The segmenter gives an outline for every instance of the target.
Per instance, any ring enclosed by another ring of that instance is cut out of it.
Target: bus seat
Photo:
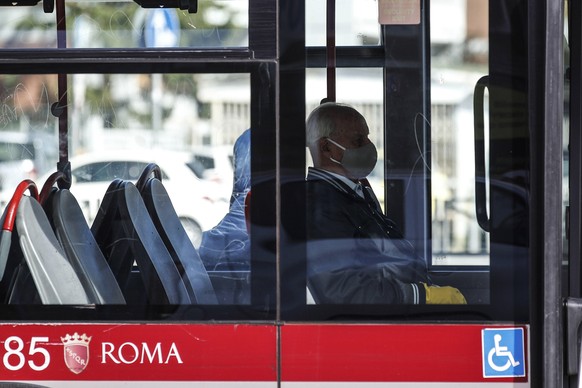
[[[98,244],[112,267],[128,303],[136,302],[127,296],[132,294],[130,276],[126,267],[132,267],[135,261],[141,279],[144,291],[147,295],[147,302],[151,304],[190,304],[191,300],[180,275],[171,257],[153,223],[139,192],[133,183],[125,181],[115,180],[109,187],[93,224],[91,230]],[[117,265],[120,261],[125,264]]]
[[[92,303],[99,304],[125,304],[125,300],[120,288],[84,217],[80,206],[70,191],[66,189],[62,189],[52,192],[45,206],[57,237],[63,247],[69,261],[79,276]]]
[[[144,184],[141,191],[142,198],[158,232],[183,278],[190,297],[193,302],[200,304],[219,304],[212,284],[205,267],[196,249],[186,233],[172,204],[171,200],[160,179],[156,178],[150,178]]]
[[[124,182],[120,179],[116,179],[111,182],[104,195],[95,218],[91,226],[91,231],[95,240],[103,253],[111,269],[113,274],[122,290],[125,289],[133,264],[133,260],[129,251],[129,243],[125,240],[116,240],[116,236],[123,236],[125,232],[121,223],[115,221],[119,217],[119,210],[116,201],[117,192],[120,186]],[[115,244],[107,245],[102,245],[107,241],[115,242]],[[110,259],[115,257],[115,261]]]
[[[7,296],[8,303],[33,303],[38,300],[44,304],[86,304],[91,303],[77,275],[68,260],[52,229],[44,210],[35,198],[22,195],[21,184],[5,211],[3,229],[2,233],[16,231],[16,235],[12,237],[12,241],[19,243],[9,247],[9,260],[16,263]]]

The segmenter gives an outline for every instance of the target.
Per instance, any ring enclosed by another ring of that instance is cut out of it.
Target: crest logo
[[[63,338],[61,336],[61,340],[64,346],[64,362],[71,372],[78,374],[84,370],[88,364],[89,360],[89,343],[92,337],[88,337],[84,334],[80,335],[75,332],[72,336],[68,334]]]

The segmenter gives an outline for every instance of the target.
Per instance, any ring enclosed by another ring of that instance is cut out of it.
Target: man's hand
[[[429,286],[423,282],[426,292],[426,304],[467,304],[466,300],[462,293],[456,288],[448,286]]]

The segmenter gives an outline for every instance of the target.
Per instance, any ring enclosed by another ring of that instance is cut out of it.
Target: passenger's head
[[[320,105],[312,111],[307,120],[306,129],[306,139],[315,167],[338,173],[352,179],[362,178],[368,175],[376,165],[377,155],[375,147],[369,138],[369,130],[365,118],[355,109],[349,105],[329,102]]]

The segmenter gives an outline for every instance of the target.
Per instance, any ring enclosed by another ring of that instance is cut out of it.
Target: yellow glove
[[[467,304],[466,299],[458,289],[453,287],[447,286],[439,287],[441,286],[428,286],[427,284],[423,283],[426,293],[426,304]]]

